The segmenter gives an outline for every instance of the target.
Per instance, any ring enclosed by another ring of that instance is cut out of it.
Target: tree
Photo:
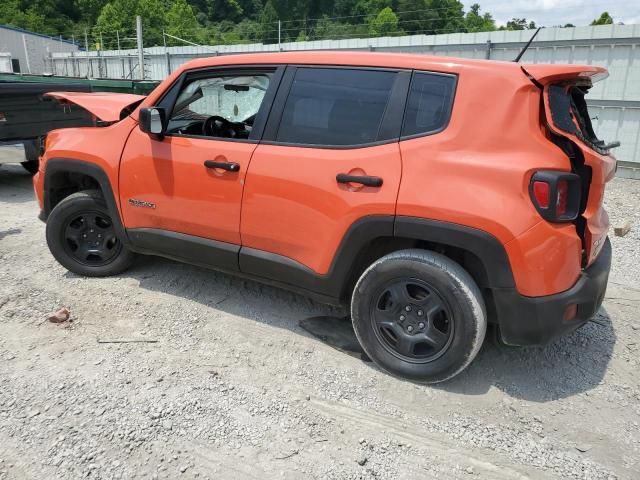
[[[235,0],[207,0],[209,18],[213,21],[229,20],[235,22],[239,21],[242,17],[244,11],[239,1]]]
[[[465,17],[465,28],[467,32],[487,32],[496,30],[495,22],[490,13],[480,14],[480,5],[476,3],[471,6]]]
[[[40,14],[35,9],[31,8],[26,11],[23,11],[18,0],[3,0],[0,4],[0,24],[4,24],[39,32],[46,33],[52,33],[46,25],[44,16]]]
[[[525,18],[514,18],[506,23],[506,27],[501,27],[500,30],[517,30],[536,29],[537,27],[535,21],[529,21]]]
[[[376,36],[382,36],[392,34],[398,32],[398,18],[390,7],[386,7],[378,13],[378,15],[369,22],[369,34]]]
[[[197,20],[192,7],[188,4],[186,0],[173,0],[170,8],[165,15],[166,31],[170,34],[182,38],[199,40],[200,32],[200,26]],[[177,41],[172,41],[171,44]]]
[[[77,16],[80,21],[86,24],[90,25],[94,25],[102,9],[108,1],[106,0],[75,0],[75,4],[77,11]]]
[[[397,6],[399,22],[400,27],[409,34],[429,34],[433,33],[434,24],[440,20],[437,11],[429,9],[429,0],[399,0]]]
[[[599,25],[607,25],[615,23],[613,19],[607,11],[606,11],[601,14],[599,18],[592,21],[591,24],[592,26]]]
[[[260,30],[259,35],[260,40],[264,43],[277,43],[278,37],[277,38],[278,19],[278,15],[272,2],[272,0],[267,0],[262,13],[259,19]]]
[[[102,8],[93,31],[94,39],[98,39],[100,32],[106,37],[105,45],[111,49],[115,39],[116,32],[119,32],[121,38],[126,35],[132,36],[135,31],[135,17],[140,14],[143,24],[143,40],[146,46],[162,45],[163,41],[162,31],[166,29],[164,4],[162,0],[111,0]]]

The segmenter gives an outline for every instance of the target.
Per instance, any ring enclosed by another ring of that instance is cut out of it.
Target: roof
[[[3,29],[13,31],[24,34],[32,35],[50,40],[56,41],[78,46],[78,45],[71,41],[63,38],[62,39],[39,33],[26,30],[21,28],[8,25],[0,25],[0,29]]]
[[[264,53],[229,55],[202,58],[193,60],[182,65],[181,70],[223,65],[264,64],[290,64],[341,65],[420,69],[448,72],[453,72],[466,68],[488,68],[499,70],[516,72],[520,70],[520,65],[512,62],[489,60],[480,60],[418,54],[367,52],[341,51],[298,51],[292,52]]]
[[[535,72],[534,77],[540,76],[547,77],[570,74],[588,76],[606,77],[606,69],[594,66],[570,64],[524,64],[506,61],[475,59],[418,54],[370,52],[338,51],[296,51],[294,52],[262,53],[229,55],[195,59],[182,65],[180,71],[191,69],[224,65],[267,64],[300,64],[362,66],[417,69],[455,73],[459,73],[463,70],[489,70],[494,74],[514,74],[521,75],[523,67],[530,72]]]

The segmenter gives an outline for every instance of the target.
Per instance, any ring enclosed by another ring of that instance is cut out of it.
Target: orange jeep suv
[[[131,266],[135,253],[157,255],[248,277],[350,308],[355,333],[368,356],[387,372],[421,382],[441,382],[461,372],[477,355],[489,323],[495,324],[501,340],[510,345],[539,344],[584,325],[602,304],[611,261],[607,214],[602,207],[605,183],[615,175],[616,163],[608,145],[594,134],[584,97],[594,82],[608,75],[603,68],[577,65],[538,65],[399,54],[339,52],[295,52],[228,56],[194,60],[182,66],[145,98],[133,95],[56,92],[49,95],[84,107],[95,115],[97,126],[58,130],[48,133],[34,184],[51,254],[68,270],[86,276],[116,275]]]

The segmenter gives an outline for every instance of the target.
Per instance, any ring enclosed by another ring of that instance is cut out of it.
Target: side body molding
[[[241,248],[239,258],[240,272],[264,279],[276,279],[310,292],[315,292],[334,300],[329,303],[339,304],[345,294],[345,290],[351,278],[351,269],[357,260],[358,255],[374,240],[381,237],[392,237],[394,217],[386,215],[374,215],[364,217],[355,222],[347,231],[335,255],[328,273],[324,275],[319,275],[303,265],[287,257],[263,251],[245,247]]]

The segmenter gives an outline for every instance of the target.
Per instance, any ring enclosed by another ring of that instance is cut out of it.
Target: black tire
[[[469,365],[481,348],[487,328],[487,315],[481,292],[471,276],[458,264],[445,256],[427,250],[412,249],[394,252],[379,259],[364,272],[356,284],[352,297],[351,308],[352,321],[357,338],[368,356],[382,369],[394,375],[423,383],[435,383],[445,381],[457,375]]]
[[[26,161],[21,163],[22,167],[28,172],[32,175],[34,175],[38,172],[39,166],[39,156],[38,152],[39,140],[34,140],[30,141],[26,141],[23,143],[25,151],[25,155]]]
[[[96,190],[87,190],[70,195],[57,204],[47,219],[46,232],[46,240],[52,254],[60,264],[72,272],[83,276],[98,277],[114,275],[125,271],[132,265],[135,256],[118,237],[108,209],[100,192]]]
[[[22,167],[28,172],[32,175],[34,175],[38,172],[39,166],[39,161],[35,160],[36,161],[29,161],[21,162]]]

